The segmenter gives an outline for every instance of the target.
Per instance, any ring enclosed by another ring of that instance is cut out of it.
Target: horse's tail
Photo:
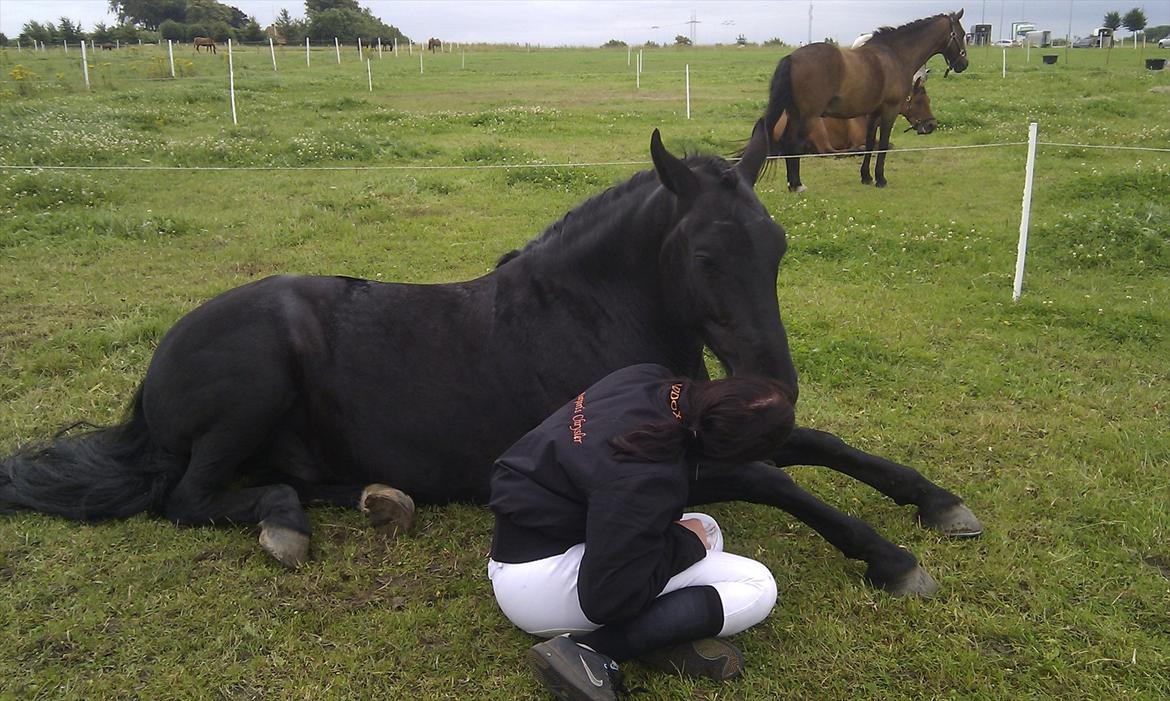
[[[787,112],[790,125],[797,118],[791,80],[791,56],[786,56],[780,62],[772,78],[769,93],[769,100],[764,117],[765,127],[771,137],[776,124],[782,115]],[[773,141],[779,142],[779,138]]]
[[[26,510],[43,512],[83,521],[125,517],[145,511],[158,512],[168,491],[184,470],[183,462],[157,448],[151,439],[143,412],[142,391],[140,387],[126,418],[121,424],[107,427],[93,427],[81,433],[69,433],[75,426],[64,429],[49,443],[23,448],[10,457],[0,459],[0,513],[8,514]]]

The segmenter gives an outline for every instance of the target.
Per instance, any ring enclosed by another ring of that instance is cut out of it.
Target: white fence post
[[[378,55],[381,60],[382,57],[382,44],[380,36],[379,36],[377,40],[377,47]]]
[[[277,72],[277,67],[275,54],[273,40],[270,36],[269,39],[270,51],[272,62],[274,72]]]
[[[335,47],[337,62],[339,65],[341,62],[339,45],[339,41],[337,37],[335,37]]]
[[[81,59],[83,70],[84,79],[87,90],[90,90],[90,84],[86,51],[84,40],[81,45],[82,53],[82,59]]]
[[[229,87],[231,108],[233,125],[238,124],[237,118],[236,103],[234,91],[234,70],[232,46],[230,37],[227,41],[229,64]]]
[[[1006,78],[1006,67],[1007,63],[1006,58],[1006,49],[1007,48],[1003,49],[1002,70],[1002,76],[1000,77]]]
[[[1036,147],[1037,143],[1038,123],[1032,122],[1029,128],[1029,140],[1026,167],[1022,209],[1013,293],[1013,301],[1018,301],[1022,293],[1022,289],[1030,218],[1030,212],[1033,183]]]
[[[68,53],[68,45],[67,40],[63,40],[64,53],[67,55]]]
[[[360,37],[358,37],[357,40],[357,46],[359,54],[359,60],[363,57],[362,50],[362,41]]]
[[[168,53],[170,69],[170,73],[173,80],[176,76],[175,75],[175,71],[173,55],[173,44],[172,40],[168,39]]]
[[[685,64],[686,102],[686,118],[691,120],[691,110],[690,87],[689,68],[689,64]]]
[[[311,66],[310,53],[310,41],[308,37],[306,37],[305,42],[305,47],[306,65],[307,67]]]
[[[367,73],[368,79],[369,91],[372,92],[372,72],[371,63],[370,59],[367,59]]]
[[[420,49],[419,59],[420,69],[420,75],[422,75],[424,71],[423,62],[423,53]]]

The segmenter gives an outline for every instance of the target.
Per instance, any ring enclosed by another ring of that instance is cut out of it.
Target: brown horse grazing
[[[431,37],[428,42],[428,48],[433,54],[436,50],[442,50],[442,43],[439,39]]]
[[[822,117],[812,121],[808,136],[803,146],[804,152],[823,154],[848,154],[862,152],[865,146],[867,121],[865,117],[842,119],[830,117]],[[900,114],[912,125],[905,130],[912,130],[921,135],[932,133],[937,126],[937,120],[932,113],[930,99],[924,87],[928,72],[924,68],[916,75],[913,90],[901,104]],[[778,144],[788,123],[787,113],[783,113],[773,129],[773,142]]]
[[[773,154],[782,153],[789,157],[785,159],[789,191],[799,192],[805,189],[800,180],[800,159],[796,158],[815,118],[821,116],[841,118],[866,117],[868,121],[861,177],[863,185],[872,183],[869,166],[876,140],[879,150],[875,171],[877,187],[885,187],[884,165],[891,129],[903,103],[911,91],[913,73],[935,54],[943,54],[949,69],[961,73],[968,65],[964,29],[959,21],[964,13],[960,10],[914,21],[897,28],[883,27],[864,45],[855,49],[843,49],[828,43],[814,43],[798,49],[780,61],[771,82],[769,103],[763,119],[770,135],[782,113],[787,112],[789,121]]]
[[[193,40],[194,49],[198,52],[200,47],[206,47],[213,53],[217,53],[215,40],[208,37],[195,37]]]

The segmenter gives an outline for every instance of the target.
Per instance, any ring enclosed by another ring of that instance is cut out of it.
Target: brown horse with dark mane
[[[857,49],[843,49],[829,43],[814,43],[798,49],[781,60],[772,78],[769,101],[764,118],[768,133],[772,134],[781,114],[787,112],[789,122],[772,153],[785,155],[789,191],[799,192],[805,189],[800,179],[800,160],[798,155],[815,119],[822,116],[841,118],[866,117],[868,121],[861,177],[863,185],[875,182],[870,176],[870,159],[876,143],[879,150],[874,174],[877,186],[885,187],[884,165],[891,129],[903,103],[911,92],[913,73],[935,54],[943,54],[949,69],[961,73],[968,65],[964,28],[959,21],[964,13],[960,10],[914,21],[896,28],[880,28],[867,43]]]
[[[812,121],[803,149],[805,153],[828,154],[850,154],[863,152],[866,140],[867,117],[858,117],[847,119],[822,117]],[[931,134],[937,127],[938,122],[932,112],[930,99],[925,89],[927,70],[922,68],[915,77],[913,90],[902,103],[900,113],[910,125],[905,131],[914,131],[920,135]],[[788,123],[787,113],[783,113],[772,130],[773,143],[778,143]]]
[[[215,40],[209,37],[194,37],[193,42],[194,47],[197,52],[199,51],[200,47],[207,47],[211,53],[217,53]]]
[[[442,42],[438,39],[433,37],[428,40],[428,48],[432,53],[437,50],[442,51]]]

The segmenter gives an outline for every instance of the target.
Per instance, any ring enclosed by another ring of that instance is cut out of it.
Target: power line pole
[[[813,10],[813,3],[810,2],[809,6],[808,21],[808,37],[807,44],[812,44],[812,32]]]
[[[696,25],[701,22],[697,20],[697,15],[695,11],[692,10],[691,19],[686,23],[690,25],[690,35],[691,43],[693,46],[696,42]]]

